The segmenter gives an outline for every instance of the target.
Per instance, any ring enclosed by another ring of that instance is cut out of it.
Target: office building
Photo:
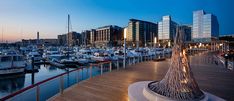
[[[192,26],[190,25],[182,25],[180,26],[181,30],[185,30],[183,31],[185,35],[184,34],[185,39],[184,37],[186,43],[187,42],[191,41],[191,40]]]
[[[68,39],[67,43],[68,41],[67,45],[71,46],[80,45],[82,43],[81,34],[76,32],[69,32],[67,35],[67,41]]]
[[[92,44],[96,46],[117,46],[121,44],[121,39],[123,36],[123,31],[121,30],[124,30],[120,27],[113,25],[108,25],[110,26],[106,26],[100,27],[94,30],[91,30],[90,34],[91,33],[90,37],[91,43]]]
[[[58,35],[58,41],[59,45],[64,46],[68,45],[67,44],[67,34],[61,34],[63,35]]]
[[[82,41],[81,34],[76,32],[69,32],[68,34],[66,33],[67,34],[58,35],[58,43],[62,46],[68,46],[66,45],[73,46],[82,44]]]
[[[95,41],[96,37],[96,30],[95,29],[91,29],[90,32],[90,44],[93,46],[95,46],[95,43],[96,39]]]
[[[158,28],[156,23],[134,19],[130,19],[129,24],[128,22],[128,26],[126,38],[127,43],[133,46],[147,46],[147,43],[149,46],[149,44],[153,45],[154,36],[155,37],[157,37],[157,28]]]
[[[82,41],[82,45],[85,46],[89,45],[91,40],[90,41],[91,36],[90,35],[91,31],[87,30],[86,30],[82,32],[81,35],[82,39],[81,37]]]
[[[216,16],[212,14],[207,14],[202,10],[198,10],[200,11],[194,11],[193,14],[193,20],[192,37],[192,41],[197,42],[209,42],[213,40],[217,40],[219,36],[219,26],[218,21]]]
[[[158,22],[158,38],[161,43],[173,42],[174,38],[176,34],[176,30],[177,24],[176,22],[172,21],[171,17],[168,15],[169,16],[164,16],[162,17],[162,21]]]

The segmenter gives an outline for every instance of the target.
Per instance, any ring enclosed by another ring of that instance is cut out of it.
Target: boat
[[[92,60],[99,62],[110,61],[111,60],[107,53],[97,52],[93,54],[95,55],[91,57],[91,61]]]
[[[25,72],[25,68],[27,65],[26,61],[24,59],[23,55],[21,55],[15,52],[12,51],[1,55],[0,56],[0,75],[4,75],[15,74],[23,73]]]
[[[38,63],[39,62],[43,59],[40,53],[39,55],[39,52],[35,51],[34,51],[30,52],[27,54],[27,60],[32,60],[30,59],[34,58],[34,63]]]

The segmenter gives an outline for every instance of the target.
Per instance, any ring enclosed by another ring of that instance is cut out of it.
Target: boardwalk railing
[[[119,61],[110,61],[102,62],[94,64],[90,64],[87,66],[80,67],[76,69],[69,71],[47,79],[22,89],[4,97],[0,99],[0,101],[25,101],[43,101],[59,93],[62,94],[63,94],[64,89],[65,89],[75,84],[80,82],[80,81],[88,79],[98,75],[101,75],[106,72],[110,72],[114,69],[118,69],[117,70],[121,67],[123,67],[123,61],[121,60],[117,60]],[[147,56],[143,57],[142,56],[140,57],[128,58],[126,62],[127,65],[131,65],[139,62],[151,60],[156,57],[151,56],[145,57]]]

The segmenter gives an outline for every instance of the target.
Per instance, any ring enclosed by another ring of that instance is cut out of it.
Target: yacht
[[[33,56],[34,59],[35,64],[36,62],[40,62],[42,59],[42,57],[40,53],[36,51],[31,51],[33,52],[29,52],[27,55],[27,60],[31,60]]]
[[[0,75],[16,74],[20,73],[24,73],[25,69],[25,68],[27,65],[26,61],[24,59],[23,55],[18,54],[15,52],[10,52],[8,53],[7,53],[0,55]]]
[[[102,62],[111,60],[107,53],[99,52],[94,53],[94,56],[91,57],[91,59],[98,62]]]

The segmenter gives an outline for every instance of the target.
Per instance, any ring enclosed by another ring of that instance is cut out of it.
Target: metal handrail
[[[39,82],[35,84],[29,86],[17,91],[10,94],[0,99],[0,101],[4,101],[16,96],[26,91],[39,86],[42,84],[46,83],[47,82],[63,76],[72,72],[77,71],[84,68],[89,68],[89,66],[86,67],[82,66],[80,67],[82,68],[79,68],[66,72],[52,77],[45,80]],[[106,64],[112,62],[110,61],[104,61],[106,62],[100,62],[95,64],[97,65],[89,65],[92,66],[97,66],[101,64]]]
[[[36,87],[36,92],[37,94],[36,99],[39,101],[40,98],[38,92],[39,94],[39,86],[43,84],[48,82],[57,78],[60,78],[60,82],[62,82],[61,79],[62,81],[61,77],[63,77],[63,76],[72,72],[73,72],[84,69],[85,68],[90,68],[91,65],[91,67],[94,66],[102,66],[100,67],[101,69],[101,76],[103,73],[103,64],[111,63],[110,66],[110,70],[109,70],[111,73],[112,69],[112,62],[116,62],[114,61],[103,61],[105,62],[91,63],[87,66],[80,66],[80,68],[75,69],[61,74],[54,76],[45,80],[39,82],[35,84],[29,86],[17,91],[10,94],[2,98],[0,98],[0,101],[2,101],[9,100],[9,99],[14,97],[24,92]],[[60,93],[63,93],[63,88],[64,90],[63,86],[65,85],[61,84],[60,87]],[[117,69],[119,69],[119,63],[122,62],[118,60],[116,61],[117,63]],[[90,71],[90,78],[92,78],[92,71]],[[140,60],[138,56],[139,61],[137,62],[142,62],[142,59],[141,60],[141,61]],[[141,58],[142,58],[142,56],[140,56]]]

